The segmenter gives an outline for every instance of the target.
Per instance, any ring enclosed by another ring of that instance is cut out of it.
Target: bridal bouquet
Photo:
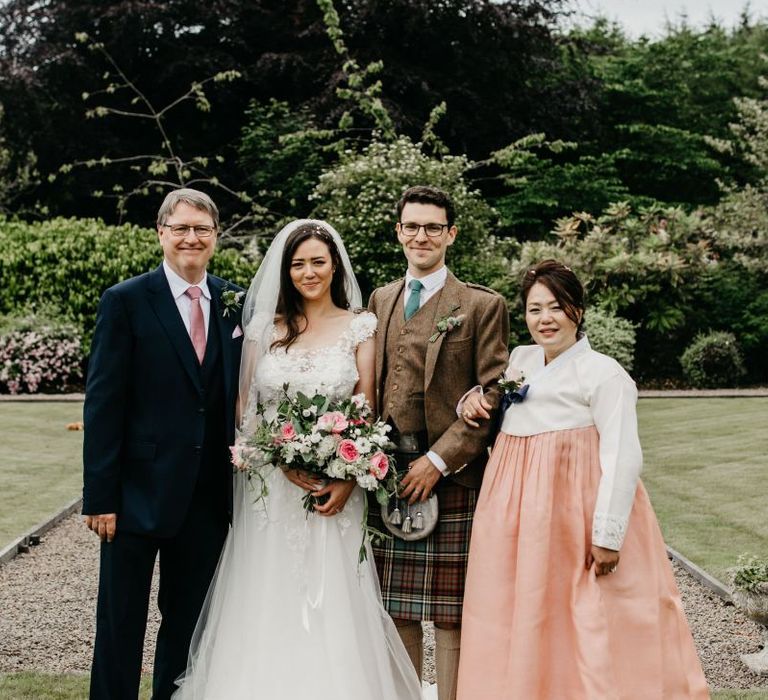
[[[340,401],[332,401],[320,394],[309,397],[300,392],[294,397],[288,394],[288,383],[283,388],[283,398],[276,410],[268,414],[260,407],[261,422],[250,436],[231,448],[233,464],[252,478],[257,478],[260,485],[259,498],[268,495],[263,470],[268,465],[305,470],[324,479],[355,480],[364,490],[375,492],[378,503],[386,503],[398,488],[394,459],[390,453],[394,447],[387,435],[391,426],[373,418],[371,409],[362,393]],[[365,504],[362,527],[364,539],[360,552],[360,561],[365,559],[365,541],[386,536],[367,524],[367,498]],[[312,493],[307,493],[302,500],[308,514],[313,511],[316,500]]]

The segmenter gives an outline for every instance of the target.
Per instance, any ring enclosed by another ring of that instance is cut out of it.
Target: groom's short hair
[[[161,226],[165,224],[168,217],[172,215],[176,207],[180,203],[184,203],[202,211],[206,211],[212,218],[214,226],[218,229],[219,223],[219,212],[217,207],[209,195],[201,191],[190,188],[181,188],[172,191],[167,194],[159,209],[157,219],[157,225]]]
[[[411,187],[404,191],[396,206],[397,221],[400,221],[403,208],[408,203],[431,204],[444,209],[446,212],[447,222],[448,226],[453,226],[455,219],[455,210],[454,205],[449,195],[445,192],[436,187],[420,185]]]

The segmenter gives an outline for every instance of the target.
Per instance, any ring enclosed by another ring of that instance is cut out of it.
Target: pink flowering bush
[[[81,335],[73,325],[47,319],[40,316],[32,315],[20,318],[6,318],[0,326],[0,393],[18,394],[23,393],[60,393],[82,388],[83,376],[83,356]]]

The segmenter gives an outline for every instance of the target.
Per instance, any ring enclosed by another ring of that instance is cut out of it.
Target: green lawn
[[[82,487],[82,432],[66,431],[65,425],[82,419],[82,403],[76,402],[59,403],[49,402],[1,402],[0,407],[0,423],[3,427],[0,443],[0,549],[80,494]]]
[[[0,674],[0,697],[4,700],[82,700],[88,696],[88,676],[79,674],[50,675],[46,674],[24,673],[17,674]],[[751,691],[713,691],[711,700],[767,700],[768,692],[759,690]],[[139,700],[148,700],[150,696],[150,677],[143,677]]]
[[[640,428],[646,464],[643,477],[660,520],[665,537],[671,545],[722,581],[727,567],[733,564],[740,552],[763,553],[768,551],[768,491],[763,487],[768,469],[768,432],[765,428],[768,416],[768,398],[735,399],[642,399],[639,404]],[[0,447],[0,548],[80,493],[82,432],[65,431],[64,424],[81,419],[81,403],[12,403],[0,403],[0,419],[5,428]]]
[[[768,398],[724,398],[720,399],[642,399],[639,404],[640,434],[645,457],[643,480],[650,494],[667,542],[718,579],[725,581],[725,570],[734,563],[741,552],[764,555],[768,550],[768,490],[765,485],[768,471]]]
[[[0,699],[5,700],[82,700],[88,697],[89,676],[82,674],[63,674],[59,675],[26,672],[14,674],[0,674]],[[151,693],[151,678],[147,676],[142,679],[141,690],[138,700],[149,700]]]

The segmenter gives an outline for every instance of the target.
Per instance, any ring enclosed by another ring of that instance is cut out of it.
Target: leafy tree
[[[11,150],[6,147],[3,132],[3,121],[4,111],[0,104],[0,214],[7,213],[12,209],[14,200],[36,181],[37,173],[35,168],[36,158],[32,152],[23,153],[15,158]]]
[[[387,283],[402,276],[405,265],[401,248],[394,231],[395,219],[394,207],[402,192],[410,186],[428,183],[449,192],[456,204],[458,235],[449,253],[449,264],[459,277],[490,286],[505,294],[512,294],[505,253],[509,250],[491,235],[497,224],[497,214],[467,182],[464,175],[471,163],[463,156],[446,156],[440,159],[426,155],[419,144],[402,135],[391,143],[374,142],[360,153],[345,154],[336,166],[322,175],[312,196],[316,204],[314,216],[328,220],[343,237],[364,294],[370,293],[374,287]]]
[[[198,110],[206,114],[212,108],[204,90],[207,84],[236,80],[240,75],[235,71],[221,72],[190,85],[186,92],[174,97],[163,106],[156,106],[139,86],[129,78],[102,44],[91,41],[87,34],[81,33],[75,38],[102,57],[110,68],[103,76],[107,84],[97,94],[83,93],[82,97],[85,102],[98,97],[100,103],[86,111],[86,118],[114,117],[132,119],[149,125],[155,133],[160,143],[159,150],[111,157],[104,155],[61,165],[58,172],[67,174],[79,167],[113,169],[117,168],[117,173],[105,173],[105,177],[118,179],[106,193],[102,188],[93,192],[93,196],[115,199],[120,221],[124,218],[130,201],[135,197],[152,193],[162,195],[166,190],[187,187],[194,187],[222,192],[250,206],[250,212],[224,224],[222,234],[226,236],[231,228],[259,215],[261,209],[245,191],[235,191],[208,170],[209,164],[224,161],[222,156],[193,155],[182,153],[168,127],[168,119],[172,111],[190,109],[190,103]],[[56,175],[49,175],[49,181],[56,181]]]

